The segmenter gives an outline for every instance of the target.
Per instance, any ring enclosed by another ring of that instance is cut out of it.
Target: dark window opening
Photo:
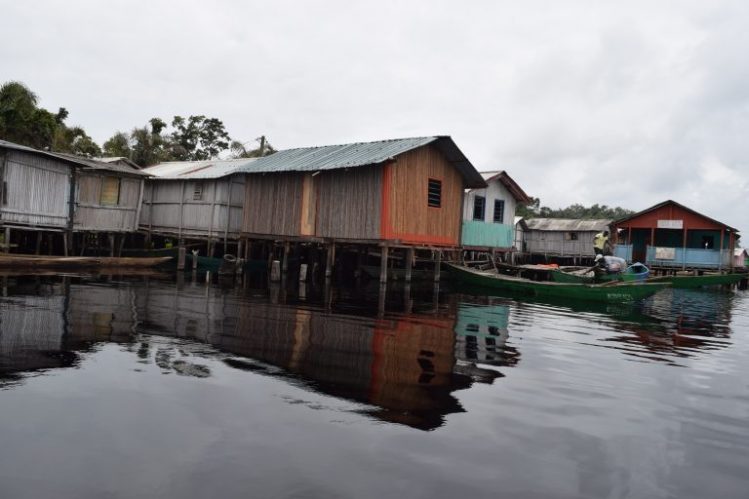
[[[566,239],[569,240],[574,240],[572,241],[578,240],[578,233],[576,232],[569,232],[567,235]]]
[[[194,185],[193,200],[202,200],[203,198],[203,184],[197,181]]]
[[[428,206],[430,207],[441,208],[441,193],[442,181],[434,179],[428,179]]]
[[[484,221],[485,217],[485,198],[481,196],[474,196],[473,220]]]
[[[702,248],[707,249],[714,249],[715,245],[715,240],[714,236],[702,236]]]
[[[493,223],[503,223],[504,217],[504,212],[505,204],[504,200],[494,200],[494,204]]]

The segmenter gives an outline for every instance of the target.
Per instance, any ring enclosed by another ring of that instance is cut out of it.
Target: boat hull
[[[645,298],[670,285],[669,283],[646,283],[634,282],[630,283],[618,282],[597,285],[593,284],[545,282],[532,281],[525,279],[492,274],[454,265],[448,264],[453,277],[462,283],[485,288],[497,289],[540,297],[563,298],[586,301],[617,303],[626,303]]]
[[[138,268],[153,267],[170,261],[173,257],[146,257],[142,258],[134,257],[73,257],[3,254],[0,258],[0,268],[26,268],[30,269],[41,268],[61,268],[65,269],[74,268]]]
[[[667,283],[676,288],[696,288],[710,286],[733,285],[746,278],[747,274],[716,274],[714,275],[688,276],[668,276],[654,277],[647,280],[650,283]]]

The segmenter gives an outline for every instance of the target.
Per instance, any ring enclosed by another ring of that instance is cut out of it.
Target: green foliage
[[[68,127],[65,123],[69,113],[66,108],[60,108],[56,114],[37,106],[37,96],[22,83],[10,81],[0,86],[0,138],[13,142],[39,149],[75,154],[89,157],[99,155],[101,152],[97,144],[85,132],[81,127]]]
[[[131,158],[132,152],[130,145],[130,138],[125,132],[117,132],[111,138],[104,142],[102,147],[104,157],[120,157]]]
[[[202,115],[197,116],[191,116],[187,119],[176,115],[171,123],[174,130],[171,134],[169,143],[172,157],[176,160],[204,160],[216,158],[223,151],[228,149],[231,140],[223,125],[222,121],[215,118],[207,118]]]
[[[636,212],[620,207],[610,207],[606,205],[595,204],[589,207],[584,206],[580,204],[574,204],[564,208],[554,209],[544,206],[540,206],[540,198],[531,198],[533,203],[517,206],[516,214],[525,218],[559,218],[582,219],[619,219],[633,214]]]

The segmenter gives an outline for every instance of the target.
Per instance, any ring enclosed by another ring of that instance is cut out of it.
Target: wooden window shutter
[[[100,199],[100,205],[119,205],[120,185],[120,179],[116,177],[104,177],[102,185],[102,189]]]

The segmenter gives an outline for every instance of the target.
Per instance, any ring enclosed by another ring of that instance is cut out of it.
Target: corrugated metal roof
[[[482,187],[486,185],[478,172],[450,138],[446,136],[433,136],[387,140],[371,142],[290,149],[279,151],[271,155],[260,158],[256,161],[240,167],[240,171],[248,173],[263,173],[299,171],[306,172],[350,168],[379,164],[393,159],[401,154],[431,143],[444,154],[447,160],[457,168],[466,180],[467,187]]]
[[[125,165],[114,163],[110,164],[70,154],[55,152],[44,151],[2,140],[0,140],[0,147],[35,154],[51,157],[76,164],[85,167],[89,169],[115,172],[132,175],[146,175],[139,170]]]
[[[143,169],[142,171],[159,178],[166,179],[208,179],[221,178],[239,172],[240,168],[256,161],[258,158],[242,158],[240,159],[214,160],[194,161],[172,162],[166,162]]]
[[[529,230],[550,231],[567,231],[571,232],[580,231],[597,231],[607,230],[612,220],[606,219],[567,219],[545,218],[531,218],[524,221]]]

